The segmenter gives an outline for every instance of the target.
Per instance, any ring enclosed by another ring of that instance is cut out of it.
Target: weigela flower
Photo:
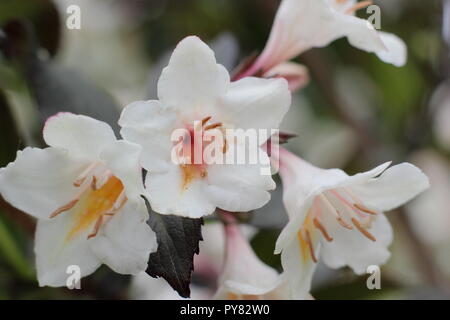
[[[275,184],[270,175],[261,175],[261,162],[255,165],[251,164],[207,163],[202,156],[207,144],[203,145],[202,134],[213,131],[223,132],[229,129],[277,129],[290,104],[290,94],[287,83],[284,79],[271,79],[247,78],[230,83],[229,74],[223,66],[217,63],[214,54],[210,48],[198,38],[192,36],[181,41],[173,52],[169,64],[163,71],[158,83],[158,100],[135,102],[125,108],[119,121],[122,136],[127,140],[140,144],[143,148],[142,166],[147,170],[146,185],[149,200],[153,210],[162,214],[173,214],[193,218],[197,218],[213,213],[217,207],[232,212],[253,210],[266,204],[270,198],[269,190],[275,188]],[[170,138],[177,129],[184,129],[193,139],[181,148],[200,151],[201,156],[193,161],[173,161],[174,141]],[[226,157],[237,149],[246,150],[248,144],[240,144],[232,140],[224,140],[219,151]],[[200,132],[201,138],[196,140],[196,132]],[[261,152],[262,157],[268,159],[265,152]]]
[[[279,171],[283,184],[283,201],[289,216],[289,222],[278,238],[275,252],[280,253],[284,271],[289,281],[291,296],[296,299],[305,297],[309,290],[312,275],[319,257],[331,268],[350,267],[358,274],[364,273],[369,265],[379,265],[385,263],[390,255],[388,248],[392,240],[392,229],[383,212],[399,207],[429,187],[428,178],[416,167],[408,163],[404,163],[388,168],[390,163],[383,164],[370,171],[350,176],[338,169],[321,169],[313,166],[280,147],[280,166]]]
[[[63,113],[52,117],[47,121],[43,132],[45,141],[50,147],[44,149],[28,148],[18,152],[17,159],[5,168],[0,169],[0,191],[3,197],[14,206],[38,219],[35,241],[35,248],[38,280],[41,286],[64,286],[68,277],[67,268],[72,265],[79,266],[82,277],[91,274],[103,263],[118,273],[129,274],[136,274],[146,269],[149,254],[156,249],[156,239],[154,233],[146,223],[148,213],[141,197],[144,192],[139,161],[141,146],[124,141],[118,141],[109,125],[85,116]]]
[[[355,16],[355,12],[370,5],[372,1],[342,0],[283,0],[278,10],[274,21],[269,39],[265,48],[257,60],[244,75],[249,75],[261,71],[265,72],[279,64],[295,57],[312,48],[323,47],[340,38],[346,37],[352,46],[365,51],[374,53],[383,61],[400,67],[406,63],[407,50],[403,41],[393,34],[376,31],[368,21]]]
[[[277,271],[263,263],[255,254],[247,240],[242,234],[237,223],[230,223],[225,225],[226,246],[224,267],[219,278],[219,287],[215,297],[216,299],[237,300],[246,300],[265,299],[275,295],[277,289],[281,283],[281,278]]]

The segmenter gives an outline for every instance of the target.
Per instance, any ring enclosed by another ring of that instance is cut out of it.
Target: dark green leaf
[[[193,262],[194,254],[199,254],[199,243],[202,239],[201,231],[201,227],[203,223],[203,219],[192,219],[169,215],[160,215],[152,211],[146,199],[145,199],[150,216],[149,225],[157,235],[158,247],[157,252],[151,254],[146,272],[151,276],[156,278],[161,277],[165,279],[182,297],[190,297],[190,285],[193,268]]]
[[[2,129],[2,133],[0,147],[0,167],[4,167],[10,162],[14,160],[20,141],[19,135],[15,123],[15,121],[11,113],[11,111],[5,96],[1,90],[0,93],[0,128]]]

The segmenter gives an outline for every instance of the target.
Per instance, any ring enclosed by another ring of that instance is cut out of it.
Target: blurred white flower
[[[173,214],[192,218],[196,218],[211,214],[218,208],[233,212],[253,210],[266,204],[270,198],[269,190],[275,189],[275,184],[271,177],[260,174],[261,164],[206,164],[201,158],[186,164],[175,164],[171,156],[174,145],[171,136],[175,129],[186,129],[193,138],[187,148],[191,150],[202,149],[202,143],[195,138],[197,130],[203,133],[210,130],[243,129],[277,129],[290,104],[290,94],[287,83],[284,79],[269,79],[247,78],[231,83],[226,69],[217,63],[214,54],[210,48],[198,38],[191,36],[181,41],[175,49],[168,65],[162,72],[158,85],[159,100],[141,101],[133,103],[125,108],[119,121],[122,135],[128,140],[140,144],[143,148],[142,166],[149,171],[146,180],[146,186],[150,203],[153,209],[162,214]],[[225,157],[237,147],[248,148],[233,141],[226,141],[223,150]],[[192,126],[197,120],[200,128]]]
[[[35,242],[38,279],[41,286],[66,286],[67,266],[76,265],[81,268],[81,276],[86,276],[92,273],[103,263],[118,273],[129,274],[136,274],[146,269],[149,253],[156,249],[156,237],[146,222],[148,214],[145,205],[140,197],[144,192],[139,164],[140,146],[124,141],[117,141],[112,129],[106,124],[88,117],[65,113],[60,113],[48,120],[44,129],[44,139],[50,147],[45,149],[29,148],[19,151],[15,162],[0,170],[0,191],[3,197],[14,206],[38,219]]]
[[[412,155],[411,161],[420,166],[430,179],[431,186],[430,191],[424,194],[410,203],[407,207],[413,227],[418,237],[430,245],[439,245],[448,243],[450,239],[450,235],[449,231],[450,227],[450,162],[445,158],[434,151],[430,150],[423,150]]]
[[[255,74],[260,71],[264,72],[283,62],[291,59],[312,48],[323,47],[340,38],[346,37],[352,46],[365,51],[374,53],[383,61],[398,66],[402,66],[406,63],[407,53],[406,44],[395,35],[377,31],[368,21],[355,16],[355,12],[370,5],[372,1],[342,0],[282,0],[274,21],[269,39],[264,50],[252,66],[243,76]]]
[[[311,279],[320,255],[329,267],[334,268],[349,266],[358,274],[365,273],[367,265],[379,265],[385,263],[390,254],[387,248],[392,240],[392,229],[383,212],[393,209],[410,200],[429,186],[427,177],[415,166],[405,163],[388,168],[391,163],[386,163],[370,171],[351,176],[338,169],[321,169],[313,166],[284,149],[280,149],[280,173],[284,188],[283,201],[288,213],[290,221],[280,234],[276,244],[276,253],[281,253],[282,266],[289,282],[291,296],[295,299],[305,298],[310,290]]]
[[[434,111],[433,122],[433,132],[440,146],[446,150],[450,150],[450,96],[449,92],[450,84],[447,82],[440,84],[433,94],[430,105],[432,110]]]
[[[226,237],[226,252],[223,270],[219,279],[219,287],[215,296],[216,299],[240,300],[244,299],[263,299],[268,297],[281,283],[281,279],[277,271],[263,263],[256,255],[245,238],[241,233],[239,227],[235,222],[224,225]]]

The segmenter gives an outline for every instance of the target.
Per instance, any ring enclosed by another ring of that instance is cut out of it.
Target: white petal
[[[262,165],[256,164],[253,165],[249,164],[216,164],[208,167],[208,174],[206,178],[207,185],[205,188],[205,194],[217,207],[230,212],[245,212],[260,208],[266,204],[270,199],[270,193],[267,191],[275,189],[276,185],[271,176],[262,174]],[[266,163],[269,163],[268,158]],[[270,164],[268,168],[270,171]]]
[[[173,164],[169,171],[162,173],[148,173],[146,179],[147,197],[153,210],[161,214],[171,214],[191,218],[199,218],[213,213],[216,207],[205,194],[205,183],[199,179],[195,179],[183,189],[183,175],[180,167]]]
[[[235,128],[244,129],[264,129],[269,130],[278,128],[291,103],[291,96],[289,90],[287,81],[284,79],[264,79],[248,77],[231,84],[229,90],[221,101],[222,106],[220,107],[223,113],[220,121],[232,123]]]
[[[258,67],[260,67],[265,71],[284,61],[288,60],[296,56],[309,49],[316,47],[323,47],[342,37],[347,37],[350,44],[360,49],[370,52],[377,52],[384,49],[384,46],[376,31],[371,24],[364,20],[337,10],[331,6],[329,2],[325,0],[283,0],[277,13],[269,40],[266,47],[257,62]]]
[[[323,242],[322,255],[323,260],[329,267],[337,269],[346,266],[351,267],[356,274],[365,274],[368,266],[373,265],[382,265],[389,259],[390,255],[388,248],[392,241],[392,229],[389,222],[383,214],[379,214],[371,227],[368,231],[378,240],[374,242],[368,239],[356,230],[349,230],[339,227],[336,228],[332,234],[333,242]]]
[[[262,295],[272,291],[280,284],[280,278],[276,270],[264,264],[256,255],[253,251],[248,242],[242,235],[239,229],[236,225],[226,225],[227,245],[227,251],[225,265],[219,280],[220,286],[216,298],[220,297],[225,293],[232,293],[238,295]]]
[[[131,274],[135,275],[142,271],[146,270],[150,253],[155,251],[157,247],[156,238],[155,234],[142,218],[146,213],[145,204],[141,201],[128,201],[124,208],[119,212],[114,215],[112,219],[105,224],[97,235],[89,241],[92,250],[98,258],[101,261],[107,265],[116,272],[123,274]]]
[[[379,177],[370,179],[365,183],[357,184],[351,186],[352,191],[360,198],[364,205],[370,207],[385,211],[391,210],[404,204],[425,190],[429,187],[429,181],[425,174],[418,168],[408,163],[403,163],[392,167],[383,172]]]
[[[73,183],[77,178],[90,163],[70,157],[67,151],[57,148],[48,148],[44,149],[32,148],[28,148],[18,152],[17,159],[5,168],[0,169],[0,192],[5,200],[17,208],[35,217],[42,219],[47,219],[57,209],[73,200],[78,192],[78,189],[74,187]]]
[[[36,263],[39,285],[56,287],[65,286],[70,274],[68,271],[69,266],[78,266],[82,277],[86,276],[94,272],[101,264],[100,260],[95,256],[88,245],[87,235],[91,230],[87,230],[83,233],[71,239],[66,238],[73,226],[73,217],[69,212],[63,214],[48,221],[39,220],[37,226],[35,237],[35,243]]]
[[[300,246],[298,241],[291,241],[283,250],[281,254],[281,262],[283,267],[285,278],[287,279],[289,288],[290,295],[292,299],[308,299],[313,275],[317,264],[310,259],[305,262],[303,259]],[[314,254],[319,255],[319,246],[316,246]]]
[[[216,98],[225,93],[229,82],[229,77],[228,73],[224,67],[217,64],[213,51],[203,42],[198,37],[190,36],[181,41],[174,50],[168,66],[163,71],[158,83],[158,94],[160,101],[164,104],[175,108],[181,112],[191,112],[199,107],[207,107],[215,102]]]
[[[176,112],[170,108],[164,108],[162,104],[157,101],[138,101],[127,106],[123,111],[118,124],[122,127],[121,134],[126,140],[136,143],[142,146],[142,164],[145,169],[153,171],[166,171],[171,164],[171,157],[172,143],[170,139],[173,129],[177,127]]]
[[[96,160],[103,146],[116,140],[114,133],[110,126],[104,122],[86,116],[67,113],[60,113],[48,119],[43,130],[44,141],[50,146],[63,148],[67,150],[72,154],[79,156],[84,156],[89,159]]]
[[[129,199],[139,200],[140,196],[144,194],[144,190],[142,174],[142,170],[140,164],[140,157],[142,148],[136,144],[121,140],[122,141],[116,141],[106,146],[102,151],[100,157],[117,178],[119,178],[124,185],[126,194]]]
[[[382,32],[378,32],[379,35],[386,48],[386,50],[377,51],[376,53],[379,58],[383,61],[387,63],[393,64],[394,66],[401,67],[405,65],[407,61],[407,49],[406,45],[403,40],[402,40],[397,36],[393,34]]]

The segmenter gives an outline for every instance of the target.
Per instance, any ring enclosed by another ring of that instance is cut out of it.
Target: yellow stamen
[[[371,210],[364,206],[360,204],[356,204],[358,203],[354,204],[355,205],[353,206],[359,210],[372,215],[377,215],[377,212]]]

